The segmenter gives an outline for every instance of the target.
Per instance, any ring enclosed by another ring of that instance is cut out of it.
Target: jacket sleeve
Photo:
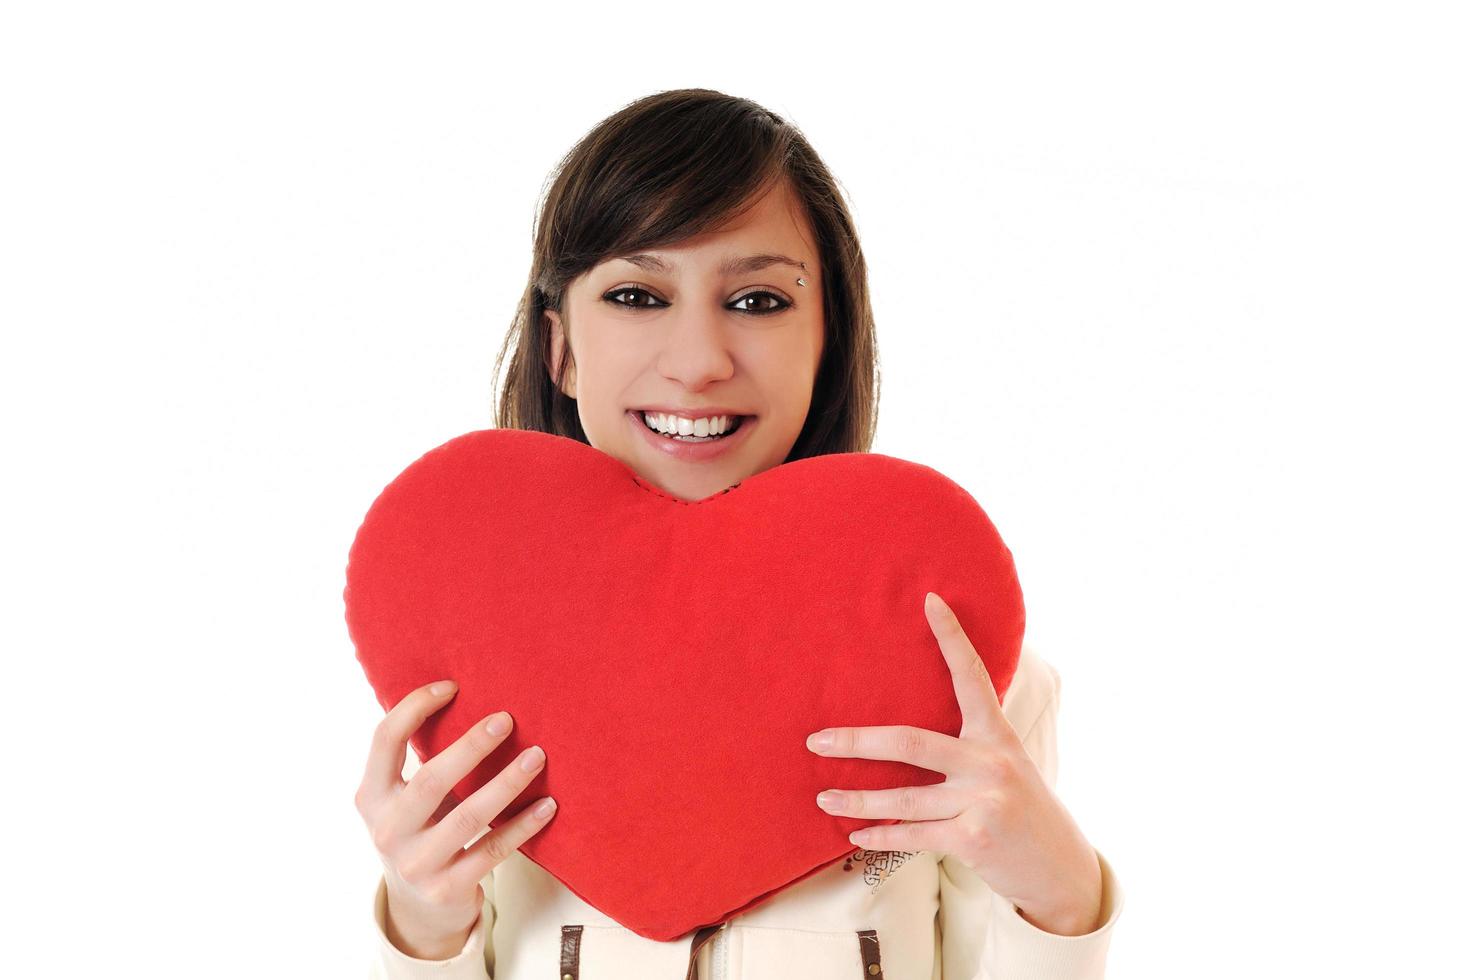
[[[373,906],[375,938],[372,951],[369,980],[491,980],[494,976],[494,952],[491,931],[497,915],[493,902],[492,877],[495,871],[482,878],[483,901],[481,910],[461,951],[449,959],[427,960],[412,957],[395,947],[388,939],[386,927],[387,903],[387,888],[384,878],[380,875]]]
[[[1123,908],[1123,895],[1112,866],[1097,850],[1103,885],[1102,908],[1096,930],[1080,936],[1063,936],[1040,929],[1021,916],[1014,904],[993,891],[980,877],[951,854],[941,855],[940,867],[939,925],[943,980],[1101,980],[1105,977],[1106,959],[1111,933]],[[1006,715],[1047,782],[1054,791],[1057,773],[1056,726],[1061,687],[1058,671],[1027,648],[1015,678],[1002,705]]]

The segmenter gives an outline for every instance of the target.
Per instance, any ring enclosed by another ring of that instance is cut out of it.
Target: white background
[[[354,4],[14,5],[0,22],[5,443],[6,730],[13,753],[6,831],[11,973],[79,976],[138,962],[158,976],[362,976],[378,862],[352,801],[379,711],[345,634],[341,597],[347,546],[374,494],[421,451],[490,422],[492,360],[526,278],[537,194],[560,156],[598,119],[653,91],[700,85],[755,99],[798,124],[843,183],[865,247],[882,344],[881,452],[929,463],[971,490],[1017,555],[1034,643],[1063,674],[1060,796],[1121,874],[1128,904],[1112,944],[1112,977],[1442,976],[1462,971],[1471,919],[1472,447],[1472,34],[1453,5],[1282,3],[1023,6],[962,22],[955,7],[914,4],[876,14],[851,5],[511,7]]]

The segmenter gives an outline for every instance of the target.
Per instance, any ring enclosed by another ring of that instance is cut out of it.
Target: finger
[[[480,720],[442,751],[425,762],[404,786],[391,823],[393,832],[408,834],[423,828],[454,787],[508,737],[514,725],[508,712],[499,711]]]
[[[889,850],[904,851],[929,851],[946,854],[956,838],[956,831],[950,831],[951,818],[874,826],[855,831],[849,837],[851,843],[875,851]]]
[[[509,857],[525,842],[548,824],[557,813],[556,807],[546,815],[540,815],[537,810],[547,802],[554,802],[551,797],[545,797],[524,808],[516,817],[484,835],[457,858],[448,871],[454,887],[466,890],[479,881],[490,871]]]
[[[448,859],[479,835],[544,769],[545,755],[540,746],[531,746],[452,810],[429,831],[428,836],[437,854]]]
[[[452,681],[452,687],[443,694],[433,693],[434,684],[429,684],[413,690],[398,702],[376,726],[360,789],[360,799],[371,805],[386,799],[398,792],[402,785],[401,774],[405,766],[408,740],[430,715],[446,705],[456,691]]]
[[[812,734],[806,745],[816,754],[829,757],[848,757],[900,761],[949,775],[964,762],[963,746],[959,739],[946,734],[912,726],[869,726],[865,727],[842,727],[826,729],[832,739],[828,748],[815,741],[820,732]]]
[[[929,592],[925,598],[925,615],[948,665],[962,718],[959,739],[1002,734],[1002,727],[1009,726],[987,668],[973,646],[956,615],[940,595]]]
[[[949,782],[925,786],[912,786],[875,790],[827,790],[821,795],[826,800],[822,804],[817,796],[817,805],[827,814],[866,820],[880,820],[895,819],[910,821],[944,819],[956,816],[963,810],[965,803],[964,793]]]

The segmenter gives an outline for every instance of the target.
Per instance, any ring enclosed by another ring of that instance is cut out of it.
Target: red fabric
[[[385,487],[368,511],[350,549],[344,595],[346,623],[366,677],[386,712],[413,688],[447,677],[459,683],[459,693],[410,740],[422,762],[437,754],[489,714],[507,709],[515,722],[511,736],[453,789],[464,800],[531,744],[545,748],[547,766],[491,827],[545,794],[559,801],[553,821],[519,848],[588,903],[643,937],[665,942],[745,911],[853,850],[848,833],[879,822],[825,814],[814,799],[824,789],[875,789],[942,782],[942,774],[896,761],[821,757],[805,747],[809,733],[832,726],[911,725],[957,735],[962,721],[946,663],[924,615],[924,593],[937,591],[956,612],[1002,698],[1016,669],[1024,630],[1024,606],[1012,556],[984,511],[966,491],[930,467],[876,453],[836,454],[784,463],[697,502],[674,499],[604,452],[569,438],[521,430],[470,431],[425,454]]]

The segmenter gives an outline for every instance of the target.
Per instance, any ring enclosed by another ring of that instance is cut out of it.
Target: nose
[[[659,371],[665,377],[693,390],[700,390],[712,382],[726,380],[732,376],[735,366],[732,348],[735,327],[719,313],[701,312],[682,317],[671,324],[663,339],[663,347],[658,360]]]

